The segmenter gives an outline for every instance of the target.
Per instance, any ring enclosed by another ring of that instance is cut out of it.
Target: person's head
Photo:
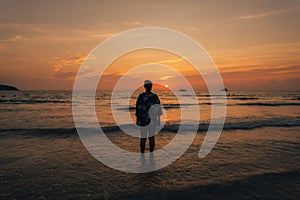
[[[145,80],[144,83],[144,87],[146,90],[146,91],[150,92],[152,89],[152,82],[149,80]]]

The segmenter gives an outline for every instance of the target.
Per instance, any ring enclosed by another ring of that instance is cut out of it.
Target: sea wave
[[[12,99],[6,100],[0,99],[0,104],[69,104],[73,103],[69,100],[62,100],[52,99],[54,100],[48,99]],[[226,106],[236,106],[234,105],[241,106],[268,106],[272,107],[279,106],[299,106],[300,102],[246,102],[244,103],[227,103]],[[164,109],[174,109],[182,107],[186,107],[200,105],[198,106],[205,105],[216,105],[216,106],[220,105],[224,105],[223,103],[209,102],[201,102],[198,104],[189,103],[179,104],[176,103],[172,104],[164,104],[162,105]],[[135,106],[125,106],[123,107],[118,107],[117,110],[122,110],[126,111],[128,110],[132,111],[135,110]],[[257,98],[234,98],[231,100],[243,100],[247,101],[250,100],[254,100]]]
[[[227,97],[227,99],[238,100],[246,100],[244,101],[251,100],[257,100],[260,98],[256,97]]]
[[[299,103],[297,102],[248,102],[246,103],[227,103],[226,106],[266,106],[274,107],[277,106],[298,106],[300,105],[300,101]],[[226,105],[224,103],[212,102],[214,103],[208,102],[202,102],[198,104],[164,104],[162,105],[164,109],[176,109],[182,107],[197,106],[205,105],[222,106]],[[128,106],[130,107],[123,106],[125,107],[121,107],[117,108],[117,110],[121,110],[128,111],[126,110],[132,111],[136,110],[134,106]]]
[[[0,104],[35,104],[52,103],[71,103],[71,101],[63,100],[47,100],[49,99],[45,100],[41,99],[36,100],[38,99],[12,99],[6,100],[0,99]]]
[[[258,120],[246,121],[238,120],[234,122],[225,122],[224,127],[223,125],[223,130],[227,131],[234,130],[248,130],[266,127],[287,127],[300,126],[300,117],[279,117],[277,118],[266,119]],[[163,129],[163,130],[177,132],[180,125],[181,124],[166,124]],[[210,124],[205,122],[206,123],[200,123],[198,127],[198,131],[200,132],[207,131]],[[217,123],[215,126],[211,123],[212,127],[218,127]],[[188,125],[184,125],[187,127],[183,127],[187,130],[188,130]]]
[[[197,104],[164,104],[161,106],[165,109],[171,109],[183,107],[192,106],[199,105]],[[123,110],[125,111],[129,110],[131,111],[136,109],[136,107],[134,106],[125,107],[127,106],[123,107],[119,107],[115,109],[119,110]]]
[[[300,104],[300,103],[296,102],[277,102],[279,103],[275,102],[251,102],[247,103],[237,103],[233,105],[246,106],[299,106]]]
[[[226,122],[223,127],[223,131],[238,130],[249,130],[267,127],[295,127],[300,126],[300,117],[290,117],[285,116],[281,117],[275,118],[248,121],[237,120],[234,122]],[[42,129],[36,128],[38,129],[0,129],[0,132],[5,133],[6,131],[11,132],[17,132],[21,131],[27,134],[35,134],[48,135],[48,134],[56,136],[57,135],[66,135],[76,133],[75,128],[58,128]],[[166,123],[162,129],[162,131],[167,131],[176,133],[181,125],[183,126],[183,130],[190,130],[188,129],[194,130],[195,125],[191,124],[186,124],[182,125],[178,123]],[[122,124],[124,125],[116,126],[112,125],[106,126],[101,126],[102,130],[106,133],[112,133],[116,131],[119,131],[123,129],[134,129],[136,126],[133,124]],[[198,133],[202,133],[207,131],[209,126],[209,122],[198,123]],[[218,127],[218,125],[212,125],[211,127]],[[88,128],[78,128],[81,129],[90,129]]]

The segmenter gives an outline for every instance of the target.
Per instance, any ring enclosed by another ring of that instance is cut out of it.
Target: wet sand
[[[232,199],[296,199],[300,194],[300,127],[283,128],[279,127],[257,129],[224,131],[218,143],[210,154],[203,159],[198,159],[198,152],[204,135],[199,133],[188,151],[178,160],[162,170],[144,174],[130,174],[114,170],[104,165],[91,156],[85,148],[74,130],[53,129],[49,130],[4,130],[0,131],[1,141],[1,165],[0,178],[1,184],[0,195],[1,199],[90,199]],[[130,151],[138,152],[138,140],[130,137],[120,132],[114,132],[106,135],[115,143],[121,147]],[[174,133],[168,132],[162,132],[156,138],[158,149],[166,144],[174,137]]]

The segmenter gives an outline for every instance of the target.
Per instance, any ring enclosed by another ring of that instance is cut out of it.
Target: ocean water
[[[133,174],[121,172],[108,167],[92,157],[82,144],[74,129],[74,124],[72,114],[72,91],[0,91],[0,116],[1,157],[0,180],[2,184],[0,191],[0,197],[7,199],[42,199],[46,198],[73,199],[215,199],[298,199],[299,194],[300,138],[300,91],[229,91],[227,98],[227,113],[223,131],[217,143],[211,152],[205,158],[199,159],[198,153],[210,120],[211,101],[208,93],[204,91],[197,91],[196,99],[200,108],[200,120],[191,119],[190,123],[199,123],[199,131],[189,149],[176,161],[163,169],[154,172],[142,174]],[[111,91],[98,91],[95,100],[98,123],[108,132],[107,136],[114,144],[125,150],[139,153],[139,138],[129,136],[118,129],[111,111]],[[165,131],[161,131],[156,137],[156,150],[164,147],[175,137],[177,128],[181,120],[181,108],[196,109],[195,99],[191,99],[189,92],[180,93],[184,103],[180,106],[177,98],[170,91],[157,91],[165,110]],[[139,92],[132,94],[128,91],[123,91],[118,93],[113,105],[120,112],[118,116],[129,112],[132,120],[124,120],[120,126],[128,126],[134,122],[134,110],[135,100]],[[88,111],[91,105],[84,100],[91,93],[84,91],[80,100],[84,103]],[[80,115],[88,123],[94,123],[84,111]],[[150,163],[150,157],[146,154],[146,161]]]
[[[45,90],[41,91],[0,91],[0,129],[67,129],[74,128],[72,109],[72,91],[54,91]],[[260,128],[272,126],[277,127],[288,127],[300,125],[300,91],[229,91],[226,100],[227,110],[224,130],[239,129],[247,129]],[[192,97],[188,91],[179,93],[180,103],[177,97],[170,91],[153,91],[158,94],[164,109],[164,114],[161,119],[165,125],[163,129],[175,131],[181,122],[181,108],[190,109],[200,108],[200,119],[184,118],[191,123],[199,123],[199,131],[205,131],[210,122],[211,114],[211,96],[205,91],[196,91],[196,97]],[[120,126],[130,125],[135,123],[134,111],[136,98],[140,91],[136,91],[131,95],[131,91],[121,91],[117,92],[113,102],[111,91],[97,91],[95,99],[96,111],[97,116],[96,123],[99,123],[104,130],[108,131],[117,129]],[[88,114],[83,111],[81,115],[81,120],[88,124],[95,123],[95,119],[90,119]],[[86,96],[90,95],[90,91],[82,91],[82,99],[79,99],[84,102]],[[119,119],[124,115],[129,114],[130,118]],[[111,105],[116,110],[117,114],[113,115]],[[86,102],[84,105],[90,109],[90,104]],[[114,118],[119,118],[117,125]],[[195,98],[197,103],[195,106]]]

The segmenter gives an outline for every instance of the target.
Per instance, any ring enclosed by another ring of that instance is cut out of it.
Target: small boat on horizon
[[[179,92],[186,92],[187,90],[183,88],[179,89]]]

